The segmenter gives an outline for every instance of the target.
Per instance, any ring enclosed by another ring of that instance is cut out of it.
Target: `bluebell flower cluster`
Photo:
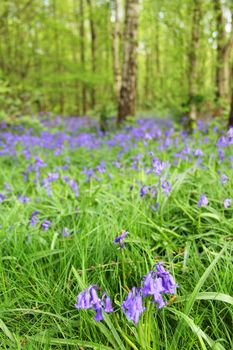
[[[155,303],[157,308],[160,309],[167,305],[167,301],[163,298],[167,294],[173,295],[176,291],[177,285],[174,279],[170,273],[165,269],[161,263],[157,263],[154,267],[147,275],[143,277],[142,284],[140,287],[133,287],[131,291],[128,294],[125,300],[122,305],[122,308],[128,320],[132,320],[136,324],[138,323],[140,316],[145,310],[143,303],[145,297],[152,297],[152,302]]]
[[[161,263],[157,263],[154,267],[142,280],[142,285],[139,287],[133,287],[129,292],[121,307],[128,320],[133,321],[137,325],[142,314],[147,308],[143,305],[145,297],[152,297],[151,302],[156,304],[157,308],[160,309],[167,305],[167,301],[163,297],[168,294],[173,295],[176,291],[177,285],[171,274],[165,269]],[[75,307],[79,309],[93,309],[95,312],[94,320],[101,321],[104,319],[103,312],[110,313],[114,311],[110,297],[96,285],[91,285],[91,286],[78,294]],[[98,295],[101,291],[101,296]]]
[[[112,305],[110,297],[108,296],[106,292],[101,292],[100,288],[96,285],[91,285],[91,286],[78,294],[77,299],[75,306],[78,309],[92,309],[95,311],[95,315],[94,320],[97,321],[101,321],[104,319],[103,315],[103,311],[107,313],[110,313],[114,311]],[[99,294],[97,293],[102,294],[101,296],[97,295]]]

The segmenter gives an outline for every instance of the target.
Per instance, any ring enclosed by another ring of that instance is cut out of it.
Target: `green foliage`
[[[18,157],[0,156],[0,180],[2,187],[7,181],[12,190],[1,204],[0,254],[1,300],[0,311],[1,349],[69,349],[78,348],[127,350],[156,349],[172,350],[177,349],[230,349],[232,340],[232,286],[230,282],[232,278],[232,207],[224,209],[223,198],[233,197],[232,188],[233,183],[232,168],[224,168],[230,183],[221,187],[218,171],[220,164],[211,154],[217,154],[216,145],[217,136],[209,129],[208,134],[195,133],[189,141],[189,146],[195,150],[200,139],[208,135],[209,141],[205,146],[203,160],[206,168],[191,166],[188,160],[173,164],[174,145],[168,146],[165,151],[158,148],[156,139],[148,140],[147,147],[139,140],[136,148],[129,148],[121,159],[120,171],[113,164],[121,148],[103,145],[91,152],[83,147],[75,151],[66,146],[59,158],[54,156],[54,150],[37,148],[32,152],[47,162],[47,167],[41,169],[41,179],[65,164],[68,156],[70,160],[69,176],[79,181],[80,195],[77,199],[61,179],[66,170],[60,170],[61,177],[52,184],[53,196],[49,197],[41,184],[35,185],[33,174],[29,174],[29,182],[24,182],[22,174],[31,160],[27,164],[21,150],[17,145]],[[137,327],[128,321],[121,311],[120,306],[130,288],[138,284],[142,276],[151,269],[155,261],[164,261],[179,285],[177,299],[169,301],[169,306],[159,311],[152,305],[147,305],[147,309]],[[153,212],[150,206],[156,200],[148,197],[142,199],[139,194],[141,184],[154,184],[155,174],[147,174],[141,166],[137,172],[130,167],[130,159],[141,153],[145,162],[150,162],[149,151],[156,149],[156,157],[171,163],[166,175],[172,183],[172,191],[168,197],[159,190],[157,194],[158,210]],[[92,311],[74,309],[77,294],[84,288],[95,283],[108,292],[114,302],[116,312],[105,317],[105,322],[94,323]],[[100,175],[100,182],[93,178],[88,184],[82,171],[83,167],[94,167],[102,161],[106,160],[106,172]],[[39,222],[33,228],[29,224],[29,218],[34,210],[39,210],[40,220],[47,218],[53,223],[48,231],[42,231]],[[123,254],[113,243],[113,239],[123,228],[129,231]],[[201,192],[206,192],[210,204],[206,207],[198,208],[197,201]],[[17,200],[18,193],[29,196],[31,201],[24,205]],[[64,227],[70,228],[70,236],[65,238],[61,234]],[[25,117],[25,125],[31,126],[35,122]],[[180,134],[174,130],[174,138]],[[113,178],[109,182],[109,172]],[[130,192],[130,185],[135,186]]]
[[[0,34],[1,45],[0,50],[0,68],[3,73],[0,80],[0,95],[1,111],[11,115],[16,115],[41,111],[50,111],[63,114],[82,114],[84,110],[95,112],[97,105],[113,104],[116,111],[116,99],[114,86],[112,36],[114,25],[113,17],[114,1],[91,0],[91,9],[87,0],[83,0],[83,15],[80,14],[80,1],[75,0],[33,1],[25,1],[8,0],[1,3],[0,12],[1,29]],[[188,74],[190,50],[191,26],[191,11],[193,7],[193,0],[181,0],[165,1],[145,0],[141,2],[140,14],[138,56],[137,99],[138,111],[156,110],[162,115],[169,114],[184,115],[188,108],[183,108],[189,97],[189,78]],[[201,2],[202,20],[200,24],[201,36],[199,40],[196,84],[198,93],[195,98],[199,110],[206,100],[215,103],[216,81],[216,19],[213,2],[206,0]],[[121,41],[120,46],[120,63],[122,63],[123,32],[124,24],[124,0],[119,0]],[[96,41],[94,55],[92,49],[91,28],[90,19],[93,20]],[[83,100],[82,89],[86,89],[86,102]],[[82,23],[85,32],[81,38],[80,29]],[[230,3],[226,2],[225,6],[230,12]],[[93,90],[95,94],[95,104],[92,99]],[[229,18],[225,16],[229,26]]]

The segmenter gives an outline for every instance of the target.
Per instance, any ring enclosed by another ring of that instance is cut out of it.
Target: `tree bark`
[[[79,30],[80,34],[80,59],[82,68],[84,71],[85,73],[85,68],[86,64],[85,59],[85,37],[84,18],[84,13],[83,0],[79,0],[80,2],[79,13],[80,11],[80,26]],[[86,89],[86,83],[84,82],[82,82],[82,109],[83,115],[85,115],[87,110],[87,106]]]
[[[231,72],[231,104],[229,116],[228,125],[229,127],[233,127],[233,65],[232,63]]]
[[[137,51],[138,24],[139,8],[139,0],[126,0],[125,9],[125,22],[124,35],[123,58],[123,62],[122,81],[121,85],[119,102],[118,107],[118,124],[122,121],[128,116],[133,116],[135,113],[136,91],[136,77],[137,65],[136,61]]]
[[[197,117],[196,97],[197,93],[197,89],[198,63],[197,58],[200,36],[200,32],[201,10],[201,0],[194,0],[193,3],[194,9],[193,7],[192,24],[192,30],[190,47],[189,58],[189,125],[192,130],[194,124],[195,124]]]
[[[216,102],[223,112],[225,103],[228,101],[229,95],[229,63],[230,53],[232,48],[233,42],[233,26],[230,35],[228,38],[225,28],[225,22],[221,0],[214,0],[215,7],[216,19],[217,34],[218,32],[217,39],[217,54],[216,77],[216,95],[215,93]]]
[[[113,67],[115,82],[115,91],[117,103],[119,102],[120,91],[121,85],[121,78],[120,59],[119,55],[120,37],[120,31],[119,10],[119,0],[114,0],[114,18],[113,39]]]
[[[90,12],[89,20],[90,24],[91,40],[91,44],[92,62],[92,71],[95,76],[96,70],[96,57],[97,45],[97,41],[96,28],[93,16],[93,7],[92,2],[91,0],[87,0],[89,6]],[[92,86],[91,91],[91,106],[93,110],[95,108],[96,100],[96,93],[95,86]]]

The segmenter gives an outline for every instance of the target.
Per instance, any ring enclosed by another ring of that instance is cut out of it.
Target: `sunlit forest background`
[[[0,5],[0,103],[1,114],[7,113],[14,116],[25,113],[52,112],[64,115],[79,115],[94,114],[104,108],[110,114],[117,112],[118,88],[120,82],[124,57],[124,44],[125,4],[123,0],[1,0]],[[233,38],[232,23],[232,0],[144,0],[139,2],[137,40],[135,44],[137,65],[136,78],[137,85],[136,94],[136,112],[181,117],[190,112],[190,104],[195,104],[197,117],[206,118],[223,113],[228,114],[230,109],[231,83],[231,62]]]

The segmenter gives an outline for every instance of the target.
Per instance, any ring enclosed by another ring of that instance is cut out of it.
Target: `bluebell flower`
[[[205,194],[201,194],[199,201],[198,202],[198,206],[200,207],[209,205],[208,204],[208,200]]]
[[[79,197],[79,190],[77,182],[73,179],[71,179],[70,181],[69,179],[69,184],[71,188],[75,194],[76,197]]]
[[[77,297],[77,303],[75,305],[76,308],[81,309],[88,309],[92,308],[91,297],[89,290],[90,289],[85,289],[82,293],[81,291]]]
[[[35,226],[38,221],[38,216],[37,218],[38,214],[38,211],[34,211],[31,216],[29,221],[31,226]]]
[[[226,209],[231,205],[232,201],[232,199],[228,198],[224,200],[224,208]]]
[[[155,266],[157,270],[157,275],[162,281],[162,285],[164,290],[163,293],[168,294],[166,293],[173,294],[174,294],[177,287],[177,284],[176,284],[174,279],[170,273],[166,270],[165,269],[161,263],[159,263],[155,265]]]
[[[198,157],[202,157],[203,155],[203,151],[201,149],[198,149],[194,150],[194,155]]]
[[[162,181],[161,187],[162,187],[163,192],[168,194],[171,190],[171,185],[167,180],[163,180],[165,181]]]
[[[90,309],[92,308],[96,313],[94,319],[96,321],[102,321],[103,319],[103,315],[102,311],[105,311],[106,313],[110,313],[114,311],[111,302],[110,297],[104,291],[101,298],[99,298],[98,293],[100,290],[97,285],[91,285],[91,286],[78,294],[77,298],[77,302],[75,305],[76,308],[81,309]]]
[[[143,296],[148,296],[150,295],[154,297],[154,302],[155,302],[159,305],[156,307],[160,308],[164,307],[166,304],[162,297],[162,293],[166,292],[165,291],[164,288],[162,284],[162,279],[157,277],[157,275],[156,271],[153,270],[149,272],[144,278],[142,290]]]
[[[232,127],[228,130],[227,134],[227,138],[228,144],[232,144],[233,142],[233,127]]]
[[[145,311],[145,307],[143,307],[142,302],[142,294],[140,288],[137,288],[133,287],[131,291],[128,294],[125,300],[122,304],[122,309],[124,312],[128,320],[132,320],[137,326],[139,319],[140,315]]]
[[[18,199],[21,203],[25,204],[29,202],[30,200],[30,198],[25,196],[19,195],[18,194]]]
[[[142,198],[146,195],[148,191],[148,187],[144,185],[143,185],[140,190],[140,195]]]
[[[0,203],[4,201],[5,200],[6,196],[1,193],[0,194]]]
[[[221,182],[222,184],[226,184],[228,181],[228,176],[224,174],[221,176]]]
[[[41,227],[45,230],[43,231],[47,231],[49,228],[51,224],[51,221],[45,219],[45,221],[44,219],[41,225]]]
[[[155,159],[152,159],[152,171],[157,175],[161,175],[161,173],[165,167],[165,163],[157,158],[153,158]]]
[[[62,236],[66,238],[67,237],[70,235],[69,230],[69,229],[65,227],[66,228],[63,228],[62,232]]]
[[[123,248],[125,247],[124,241],[125,237],[130,233],[128,232],[124,230],[123,230],[121,235],[116,237],[115,236],[114,243],[115,244],[119,243],[120,247]]]

